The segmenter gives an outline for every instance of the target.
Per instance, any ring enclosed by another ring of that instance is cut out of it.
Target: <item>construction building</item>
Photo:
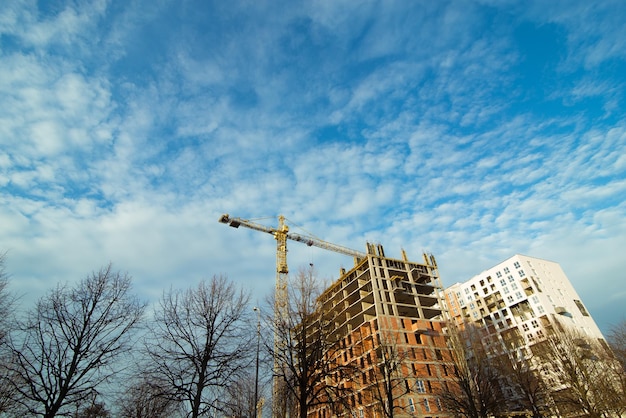
[[[320,317],[341,352],[335,354],[344,365],[353,365],[355,372],[348,378],[337,378],[327,384],[350,388],[341,406],[324,404],[309,412],[309,417],[316,418],[348,417],[377,418],[388,416],[383,409],[393,408],[393,417],[442,417],[446,415],[436,393],[448,378],[449,367],[445,360],[447,347],[442,330],[445,326],[443,307],[443,291],[434,257],[425,254],[423,263],[410,262],[403,251],[401,260],[386,257],[382,246],[369,244],[366,257],[355,260],[355,267],[348,271],[342,271],[340,277],[319,297]]]
[[[480,330],[484,351],[492,358],[513,353],[517,361],[532,361],[535,368],[555,391],[565,387],[549,377],[549,369],[537,361],[538,356],[533,356],[547,339],[559,330],[567,330],[596,343],[608,351],[608,347],[600,331],[580,297],[568,279],[558,263],[522,255],[516,255],[462,283],[455,284],[446,289],[445,294],[451,320],[461,329],[470,325]],[[512,389],[503,385],[504,396],[513,403],[509,407],[514,410],[516,395]]]
[[[287,304],[287,240],[293,241],[354,257],[354,267],[348,271],[342,270],[339,278],[319,297],[319,311],[314,314],[309,324],[299,328],[313,337],[323,329],[324,337],[328,336],[332,348],[323,354],[338,362],[337,367],[351,370],[348,374],[330,373],[321,385],[345,388],[343,399],[327,399],[311,410],[307,409],[310,418],[356,417],[360,418],[407,417],[447,417],[436,394],[449,381],[450,359],[444,335],[445,322],[443,290],[434,257],[425,254],[423,263],[410,262],[402,250],[402,259],[386,258],[382,245],[367,244],[366,254],[311,236],[291,232],[284,216],[278,216],[278,227],[262,225],[256,222],[224,214],[219,218],[219,222],[235,228],[243,227],[273,235],[277,243],[276,270],[275,315],[280,318],[284,315]],[[275,377],[273,393],[273,416],[283,418],[288,407],[287,397],[282,395],[281,383]],[[284,336],[275,336],[275,350],[279,351],[287,346]],[[275,358],[274,371],[278,375],[282,366]]]

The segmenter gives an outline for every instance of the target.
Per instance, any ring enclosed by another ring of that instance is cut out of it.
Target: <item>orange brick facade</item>
[[[409,262],[405,256],[400,260],[385,257],[381,246],[369,246],[367,258],[359,261],[353,269],[344,273],[321,297],[321,316],[336,341],[337,351],[332,354],[341,366],[350,366],[350,376],[330,376],[326,383],[348,389],[342,402],[321,405],[308,413],[311,418],[355,417],[364,418],[383,418],[393,404],[393,417],[447,417],[437,396],[438,389],[449,380],[450,363],[445,360],[449,357],[442,329],[444,325],[442,297],[443,293],[434,259],[424,254],[424,263]]]

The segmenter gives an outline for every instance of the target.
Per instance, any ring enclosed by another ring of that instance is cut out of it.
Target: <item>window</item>
[[[504,286],[506,285],[506,281],[505,279],[501,279],[500,282],[501,285]]]
[[[436,398],[436,402],[438,410],[442,411],[443,410],[442,407],[442,403],[440,399],[441,398]]]
[[[504,269],[504,273],[506,274],[510,273],[510,271],[508,267],[505,267]]]
[[[413,398],[409,398],[408,400],[409,404],[409,412],[414,413],[415,411],[415,406]]]
[[[536,321],[538,320],[533,320],[532,319],[531,324],[533,328],[538,328],[539,326],[538,322]]]
[[[518,291],[518,292],[515,293],[515,297],[518,299],[522,299],[522,293]]]
[[[510,292],[509,288],[505,286],[503,290],[505,294],[508,294]]]
[[[538,304],[539,302],[539,300],[538,295],[537,297],[536,295],[532,297],[531,300],[533,303]]]
[[[540,305],[536,307],[538,308],[537,309],[539,313],[539,314],[543,314],[545,311],[544,307]]]
[[[528,330],[529,332],[529,327],[527,323],[523,323],[522,326],[523,330],[527,332]]]
[[[513,297],[509,295],[508,297],[507,295],[507,300],[510,304],[511,303],[514,301]]]
[[[499,271],[496,272],[496,277],[499,278],[501,278],[502,277],[502,273]]]
[[[574,302],[580,311],[583,316],[589,316],[589,314],[580,300],[574,300]]]
[[[474,291],[476,290],[476,286],[475,285],[471,285],[471,290]]]
[[[514,266],[517,270],[518,269],[521,267],[519,262],[515,261],[517,262],[514,262]]]
[[[509,282],[513,282],[514,280],[513,276],[512,275],[508,275],[507,277],[509,281]]]
[[[523,270],[519,270],[518,272],[520,277],[524,277],[525,276],[525,272]]]
[[[518,288],[518,287],[517,283],[513,283],[511,286],[511,287],[513,290],[517,290]]]
[[[465,288],[464,290],[466,294],[469,294],[470,293],[470,289],[469,288]]]
[[[417,380],[416,383],[416,391],[419,393],[425,393],[425,385],[423,380]]]
[[[425,398],[423,401],[424,403],[424,408],[426,412],[430,412],[431,408],[430,410],[429,400]]]
[[[364,418],[364,411],[363,409],[359,409],[359,418]]]

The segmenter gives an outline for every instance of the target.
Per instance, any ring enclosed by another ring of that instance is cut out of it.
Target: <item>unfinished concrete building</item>
[[[355,262],[354,268],[343,273],[320,297],[320,317],[339,350],[334,356],[345,365],[352,365],[355,371],[348,379],[330,375],[327,385],[338,385],[350,389],[342,403],[321,405],[308,414],[313,418],[351,417],[374,418],[389,416],[384,411],[393,408],[394,417],[446,417],[436,393],[449,378],[450,364],[445,362],[447,346],[441,329],[445,326],[443,311],[443,291],[434,257],[424,254],[424,262],[418,263],[409,261],[403,251],[401,260],[386,257],[382,246],[368,244],[367,256]]]

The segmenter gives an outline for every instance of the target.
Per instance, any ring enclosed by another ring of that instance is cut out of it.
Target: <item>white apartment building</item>
[[[465,282],[452,285],[445,292],[451,318],[458,323],[465,322],[472,322],[483,327],[501,342],[505,343],[512,338],[523,337],[528,346],[545,335],[545,328],[554,325],[556,319],[562,324],[592,338],[604,340],[601,332],[583,302],[558,263],[518,254],[475,276]],[[497,342],[494,337],[493,343]]]
[[[548,336],[553,335],[555,330],[568,329],[576,335],[580,335],[597,342],[609,352],[608,346],[600,331],[583,302],[558,263],[522,255],[516,255],[462,283],[458,283],[445,290],[450,318],[462,329],[473,327],[479,331],[481,345],[489,358],[515,358],[519,364],[530,364],[551,388],[550,414],[558,416],[573,416],[582,411],[576,403],[571,401],[570,381],[563,380],[558,372],[562,365],[552,360],[546,363],[532,355],[537,351],[541,352]],[[506,379],[500,382],[502,392],[506,399],[509,410],[524,413],[528,405],[524,400],[524,396]],[[595,356],[584,357],[594,363]],[[586,344],[581,341],[579,348],[584,349]]]

